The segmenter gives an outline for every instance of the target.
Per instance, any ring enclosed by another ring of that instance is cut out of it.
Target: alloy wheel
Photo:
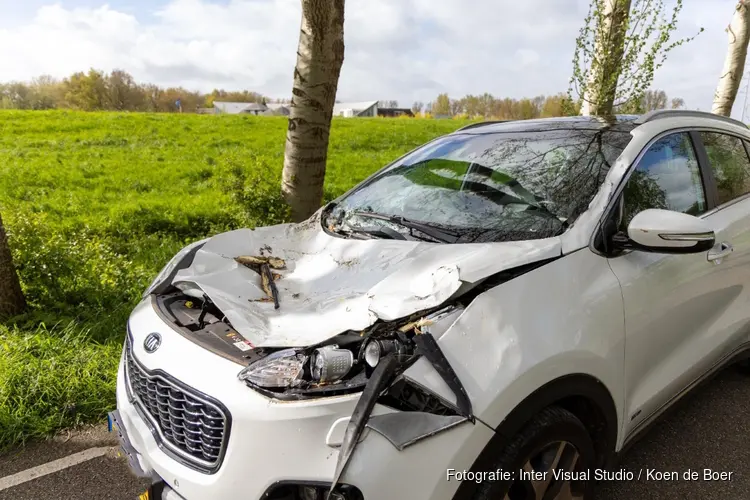
[[[578,468],[580,464],[578,451],[574,445],[566,441],[558,441],[546,445],[529,458],[524,465],[503,500],[583,500],[584,482],[579,479],[581,472]]]

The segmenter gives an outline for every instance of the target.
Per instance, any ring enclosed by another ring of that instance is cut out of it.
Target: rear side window
[[[624,191],[624,213],[622,229],[626,228],[632,218],[641,211],[653,208],[670,210],[693,215],[700,215],[706,211],[706,198],[697,159],[689,133],[677,133],[662,138],[650,146],[636,167],[628,181]]]
[[[712,132],[700,132],[714,177],[715,177],[718,191],[718,204],[724,204],[750,192],[750,160],[744,147],[742,140],[736,137],[724,134]]]

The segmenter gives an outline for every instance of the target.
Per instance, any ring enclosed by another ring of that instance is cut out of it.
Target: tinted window
[[[699,168],[692,142],[687,132],[665,137],[656,142],[647,150],[629,179],[624,192],[625,210],[623,224],[623,230],[638,212],[651,208],[667,209],[693,215],[698,215],[706,211],[706,199]]]
[[[717,185],[718,193],[718,203],[722,204],[750,192],[750,162],[741,139],[723,134],[711,132],[700,132]]]
[[[603,130],[555,130],[549,131],[473,134],[459,134],[443,137],[415,151],[380,173],[341,200],[331,215],[345,226],[354,227],[376,223],[374,219],[347,215],[360,211],[399,216],[455,230],[468,235],[460,241],[499,241],[543,238],[558,234],[586,209],[598,190],[610,167],[631,139],[628,133]]]

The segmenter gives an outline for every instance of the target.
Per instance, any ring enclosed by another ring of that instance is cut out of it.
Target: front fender
[[[624,374],[624,321],[622,297],[619,285],[606,260],[586,248],[560,258],[480,294],[463,312],[438,340],[439,345],[467,391],[477,418],[496,430],[528,397],[550,382],[575,374],[584,374],[602,386],[614,406],[616,441],[619,449],[623,414]],[[417,363],[406,374],[450,401],[455,400],[429,364]]]

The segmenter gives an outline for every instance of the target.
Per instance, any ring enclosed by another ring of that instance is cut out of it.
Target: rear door
[[[709,181],[716,186],[716,208],[707,214],[706,218],[716,233],[716,245],[707,257],[714,263],[715,277],[725,288],[727,297],[736,297],[725,303],[726,307],[717,318],[714,328],[717,333],[716,343],[725,343],[730,347],[750,340],[750,156],[748,152],[748,143],[741,138],[724,132],[702,130],[696,134],[700,149],[706,151],[702,162],[707,164]]]

